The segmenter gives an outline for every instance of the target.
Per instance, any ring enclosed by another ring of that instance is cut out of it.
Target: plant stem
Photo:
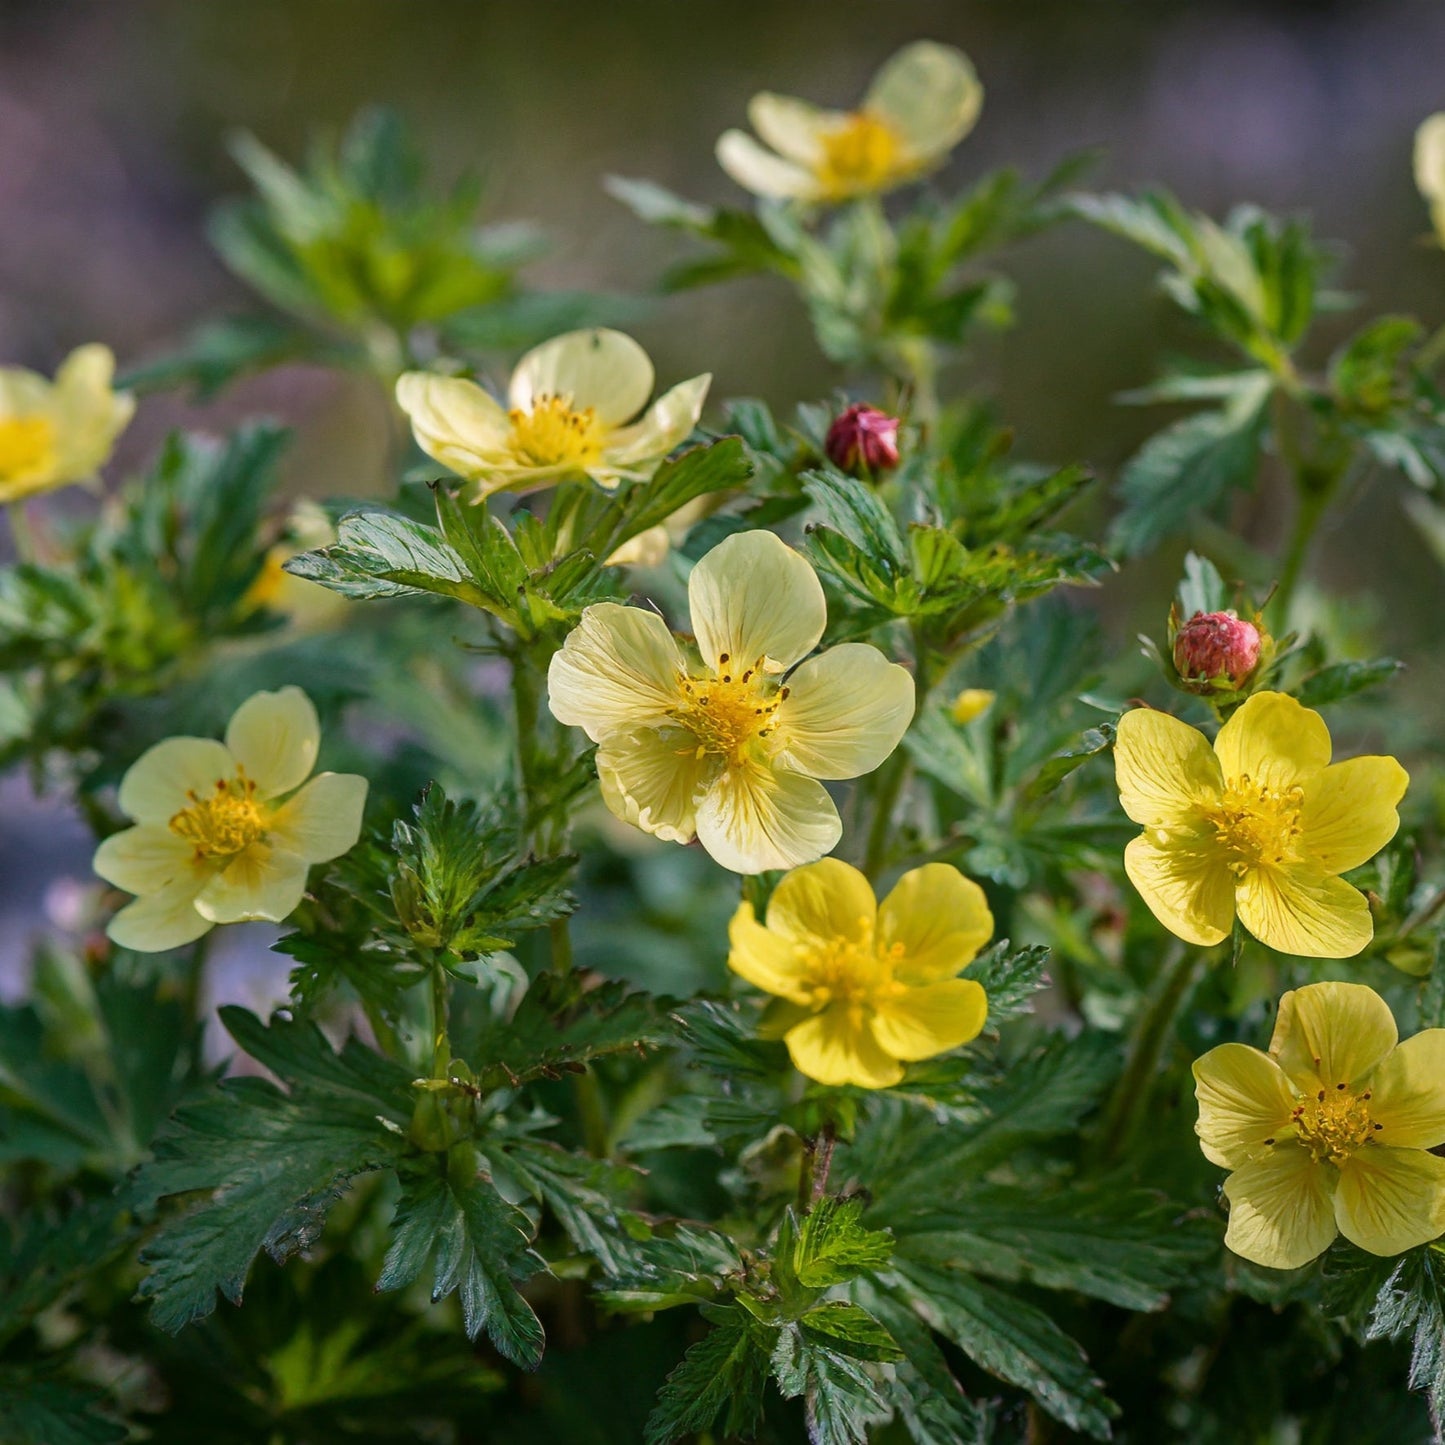
[[[1286,626],[1293,597],[1316,530],[1333,494],[1333,486],[1322,489],[1310,488],[1300,485],[1299,490],[1299,503],[1294,525],[1284,558],[1277,589],[1271,602],[1281,627]]]
[[[433,961],[430,974],[433,1032],[433,1047],[432,1078],[446,1079],[452,1057],[448,1021],[448,983],[446,971],[439,962]]]
[[[879,781],[874,798],[874,811],[865,846],[863,870],[872,880],[881,869],[887,853],[893,814],[897,806],[910,770],[910,760],[901,745],[878,773]]]
[[[807,1213],[825,1194],[833,1155],[836,1144],[836,1128],[833,1120],[826,1120],[817,1135],[803,1139],[803,1153],[798,1186],[797,1206],[801,1212]]]

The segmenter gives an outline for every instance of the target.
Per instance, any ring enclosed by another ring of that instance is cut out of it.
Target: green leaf
[[[692,447],[662,465],[649,481],[632,485],[622,496],[623,513],[608,542],[608,554],[627,540],[665,521],[686,504],[703,495],[745,487],[754,470],[741,439],[730,437],[704,445]]]
[[[1433,1244],[1419,1247],[1401,1256],[1393,1273],[1380,1290],[1367,1331],[1367,1339],[1396,1339],[1412,1335],[1412,1352],[1408,1382],[1411,1389],[1425,1390],[1433,1421],[1445,1420],[1445,1251]]]
[[[113,1445],[130,1437],[128,1429],[113,1417],[101,1392],[93,1387],[31,1373],[13,1367],[0,1369],[0,1432],[6,1445]]]
[[[509,295],[483,305],[463,309],[447,317],[440,328],[448,346],[471,352],[521,353],[550,338],[569,331],[597,327],[630,327],[646,316],[650,303],[634,296],[574,291],[555,291]]]
[[[999,939],[970,963],[965,971],[965,976],[978,982],[986,992],[988,1004],[987,1026],[992,1029],[1004,1021],[1032,1013],[1032,997],[1049,983],[1045,971],[1051,949],[1044,945],[1032,945],[1011,951],[1009,939]]]
[[[834,472],[810,471],[802,475],[804,489],[819,509],[824,525],[840,533],[872,560],[890,569],[903,570],[909,566],[909,553],[892,517],[874,490],[855,478]]]
[[[1342,662],[1322,668],[1306,677],[1295,692],[1298,699],[1306,707],[1317,708],[1336,702],[1393,679],[1405,665],[1392,657],[1365,661]]]
[[[726,1406],[725,1434],[751,1437],[760,1421],[773,1333],[736,1306],[708,1311],[714,1324],[706,1336],[688,1349],[680,1364],[668,1375],[646,1427],[645,1445],[665,1445],[689,1432],[708,1432]]]
[[[892,1362],[903,1358],[903,1354],[887,1330],[865,1308],[847,1301],[833,1300],[824,1302],[801,1315],[796,1323],[804,1338],[838,1353],[862,1360]]]
[[[1332,391],[1350,411],[1368,416],[1375,416],[1388,411],[1407,396],[1402,374],[1406,353],[1424,334],[1420,322],[1405,316],[1385,316],[1375,320],[1354,336],[1337,353],[1330,364],[1329,383]]]
[[[240,378],[276,366],[299,360],[324,360],[338,365],[347,357],[338,347],[329,348],[287,321],[269,315],[240,315],[203,323],[179,350],[124,372],[117,380],[117,386],[144,394],[175,387],[190,387],[198,400],[206,401]]]
[[[868,1426],[887,1418],[889,1410],[874,1379],[852,1358],[809,1337],[797,1323],[781,1327],[771,1358],[772,1374],[784,1398],[804,1397],[806,1423],[810,1445],[866,1445]]]
[[[1053,791],[1067,778],[1090,759],[1110,750],[1114,744],[1116,731],[1115,725],[1106,723],[1088,729],[1080,736],[1076,744],[1055,754],[1046,761],[1028,785],[1027,795],[1033,800]]]
[[[824,1196],[800,1221],[791,1271],[799,1283],[808,1289],[823,1289],[847,1282],[861,1273],[883,1267],[892,1254],[893,1240],[887,1231],[867,1228],[860,1221],[867,1201],[857,1197]]]

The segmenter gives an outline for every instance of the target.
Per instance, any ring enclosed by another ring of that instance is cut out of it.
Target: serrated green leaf
[[[856,1197],[825,1196],[816,1203],[798,1224],[796,1246],[793,1252],[792,1272],[800,1284],[809,1289],[823,1289],[847,1282],[862,1273],[883,1267],[892,1254],[893,1240],[886,1230],[871,1229],[860,1223],[866,1201]]]
[[[8,1445],[113,1445],[128,1438],[129,1430],[114,1417],[102,1393],[93,1387],[12,1368],[0,1369],[0,1438]]]
[[[727,1433],[751,1435],[760,1419],[771,1341],[770,1332],[739,1308],[731,1307],[714,1311],[711,1331],[687,1350],[680,1364],[668,1375],[646,1427],[645,1445],[667,1445],[686,1433],[709,1431],[724,1407],[728,1407]]]
[[[1048,985],[1045,971],[1051,950],[1045,945],[1032,945],[1011,951],[1009,939],[999,939],[967,966],[964,976],[978,982],[986,991],[988,1006],[987,1026],[991,1029],[1003,1021],[1032,1013],[1032,996]]]
[[[1305,678],[1296,691],[1297,698],[1305,707],[1318,708],[1333,703],[1389,681],[1403,670],[1404,664],[1393,658],[1381,658],[1368,661],[1341,662],[1320,669]]]
[[[848,1301],[834,1300],[824,1302],[800,1316],[796,1324],[804,1338],[838,1353],[862,1360],[890,1362],[903,1358],[903,1354],[885,1327],[863,1308]]]

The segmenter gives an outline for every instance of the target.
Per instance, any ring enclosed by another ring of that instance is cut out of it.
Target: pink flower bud
[[[825,440],[825,455],[842,471],[853,473],[863,470],[874,473],[890,470],[899,462],[898,436],[899,419],[865,404],[853,404],[846,408],[831,424]]]
[[[1174,641],[1173,658],[1182,681],[1214,683],[1223,687],[1238,688],[1245,684],[1259,663],[1262,641],[1258,627],[1253,622],[1240,618],[1232,611],[1196,613],[1179,629]]]

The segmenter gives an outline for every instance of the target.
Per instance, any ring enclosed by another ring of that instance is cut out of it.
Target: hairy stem
[[[797,1199],[799,1212],[808,1212],[826,1193],[831,1163],[836,1143],[836,1128],[833,1120],[826,1120],[816,1136],[804,1138]]]

